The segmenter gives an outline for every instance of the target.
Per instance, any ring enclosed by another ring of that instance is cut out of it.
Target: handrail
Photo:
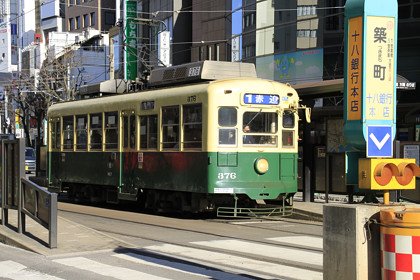
[[[49,248],[57,248],[57,193],[52,193],[45,190],[34,182],[21,178],[21,199],[19,212],[22,216],[22,230],[25,231],[25,214],[41,225],[49,231]]]
[[[25,171],[25,143],[24,139],[10,140],[5,140],[0,137],[0,172],[1,188],[0,192],[1,202],[1,225],[8,225],[8,210],[17,210],[17,230],[20,234],[24,232],[26,227],[25,214],[31,218],[49,231],[49,248],[57,248],[57,194],[48,192],[37,184],[22,177]]]

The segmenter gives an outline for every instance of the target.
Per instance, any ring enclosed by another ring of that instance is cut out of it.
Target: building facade
[[[93,29],[105,32],[115,25],[116,19],[116,1],[96,0],[66,0],[65,9],[65,31],[72,32],[81,32],[89,29]]]

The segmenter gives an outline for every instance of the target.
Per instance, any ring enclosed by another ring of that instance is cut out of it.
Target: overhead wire
[[[140,11],[136,12],[139,14],[147,14],[156,16],[162,13],[192,13],[196,12],[197,13],[232,13],[240,11],[241,12],[252,12],[257,10],[255,9],[243,9],[243,6],[233,10],[188,10],[166,11],[164,10],[151,13]],[[231,39],[223,39],[219,40],[203,41],[179,42],[171,42],[171,45],[194,44],[210,44],[221,43],[229,41]],[[273,25],[270,27],[279,27],[288,25],[295,24],[300,21],[310,20],[312,19],[304,19],[302,20],[298,20],[290,22],[283,24],[279,24]],[[334,7],[316,7],[317,10],[336,9],[341,9],[345,7],[339,6]],[[297,11],[299,8],[293,8],[291,9],[276,9],[273,11]],[[239,35],[246,35],[247,33],[259,31],[255,29],[248,32],[244,32]],[[83,5],[77,5],[81,7],[86,7],[95,8],[95,6]],[[101,9],[110,10],[117,10],[112,8],[107,8],[101,7]],[[83,46],[83,48],[93,48],[96,46]],[[23,13],[16,18],[12,20],[15,20],[25,14]],[[49,1],[51,2],[43,3],[43,5],[55,2],[53,1]],[[337,13],[339,14],[327,15],[330,16],[335,16],[342,13]],[[121,45],[115,45],[121,47],[126,46],[123,44]],[[148,44],[155,46],[159,44]],[[140,36],[135,39],[142,39]],[[34,10],[34,9],[25,12],[30,12]],[[123,64],[118,62],[117,64]],[[93,65],[88,67],[94,67]]]

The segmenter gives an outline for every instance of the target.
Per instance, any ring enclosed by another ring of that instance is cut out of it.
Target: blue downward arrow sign
[[[369,136],[378,148],[380,151],[382,148],[388,140],[390,138],[390,134],[388,132],[381,141],[378,141],[378,140],[372,132]]]
[[[392,157],[393,153],[392,129],[392,126],[384,126],[378,125],[376,126],[367,126],[367,136],[368,134],[367,141],[367,157]]]

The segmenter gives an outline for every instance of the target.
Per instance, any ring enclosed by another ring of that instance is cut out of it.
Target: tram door
[[[121,193],[134,193],[134,173],[136,169],[138,160],[138,155],[136,151],[136,116],[134,111],[123,111],[122,114],[122,147],[123,151],[122,155],[122,161],[120,175],[121,173]]]

